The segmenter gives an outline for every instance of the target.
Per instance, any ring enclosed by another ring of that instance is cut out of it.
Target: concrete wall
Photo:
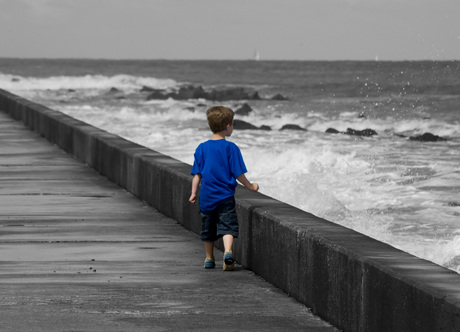
[[[259,193],[254,193],[240,187],[236,194],[241,236],[235,243],[235,254],[239,262],[309,307],[318,315],[345,331],[460,331],[460,275],[427,261],[420,259],[353,231],[317,217]],[[0,89],[0,110],[9,114],[80,160],[167,215],[177,220],[187,228],[197,233],[202,228],[197,206],[188,203],[191,187],[191,166],[57,112],[4,91]]]

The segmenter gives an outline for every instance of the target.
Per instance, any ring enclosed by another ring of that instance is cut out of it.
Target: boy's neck
[[[223,132],[218,132],[220,133],[213,133],[211,140],[218,140],[225,139],[226,136],[225,135]]]

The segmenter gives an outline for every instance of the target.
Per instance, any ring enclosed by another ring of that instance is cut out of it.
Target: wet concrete
[[[21,124],[0,113],[0,313],[1,331],[253,331],[332,331],[337,330],[316,316],[307,308],[256,275],[240,266],[233,272],[222,272],[222,252],[216,251],[218,267],[213,270],[205,270],[202,266],[204,257],[202,244],[196,235],[186,230],[174,220],[167,217],[73,158]]]

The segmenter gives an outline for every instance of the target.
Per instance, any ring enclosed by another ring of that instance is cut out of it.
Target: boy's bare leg
[[[232,252],[233,242],[234,238],[233,235],[227,234],[223,236],[223,241],[225,250],[224,255],[224,259],[223,270],[226,271],[233,271],[235,268],[235,263]],[[231,253],[229,254],[226,253]]]
[[[214,253],[213,255],[214,247],[214,242],[210,242],[204,241],[204,245],[206,254],[206,258],[209,258],[214,259]]]
[[[232,252],[233,243],[234,239],[233,235],[229,234],[227,234],[223,236],[223,242],[224,244],[225,252]]]

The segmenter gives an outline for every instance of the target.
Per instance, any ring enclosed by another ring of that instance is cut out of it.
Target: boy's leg
[[[205,258],[204,268],[207,269],[211,269],[215,267],[215,261],[213,252],[214,246],[214,242],[206,241],[204,241],[204,245],[206,254],[206,260]]]
[[[223,236],[223,242],[225,250],[224,253],[224,261],[223,270],[228,271],[234,270],[235,266],[235,262],[232,251],[233,251],[233,246],[234,238],[238,237],[238,223],[235,205],[235,201],[234,197],[230,197],[221,204],[218,209],[219,221],[217,227],[217,234]]]
[[[223,240],[225,251],[226,252],[232,252],[233,243],[234,239],[234,236],[230,234],[226,234],[223,236]]]
[[[214,247],[214,242],[212,242],[204,241],[204,245],[206,254],[206,258],[213,259],[214,259],[214,253],[213,255]]]
[[[204,243],[204,245],[206,256],[204,267],[207,269],[211,269],[215,267],[214,250],[214,242],[217,236],[216,214],[212,212],[210,213],[205,213],[200,211],[202,218],[202,222],[201,239]]]
[[[235,268],[235,261],[233,257],[232,249],[234,237],[230,234],[223,235],[224,249],[225,247],[224,258],[223,270],[226,271],[233,271]]]

